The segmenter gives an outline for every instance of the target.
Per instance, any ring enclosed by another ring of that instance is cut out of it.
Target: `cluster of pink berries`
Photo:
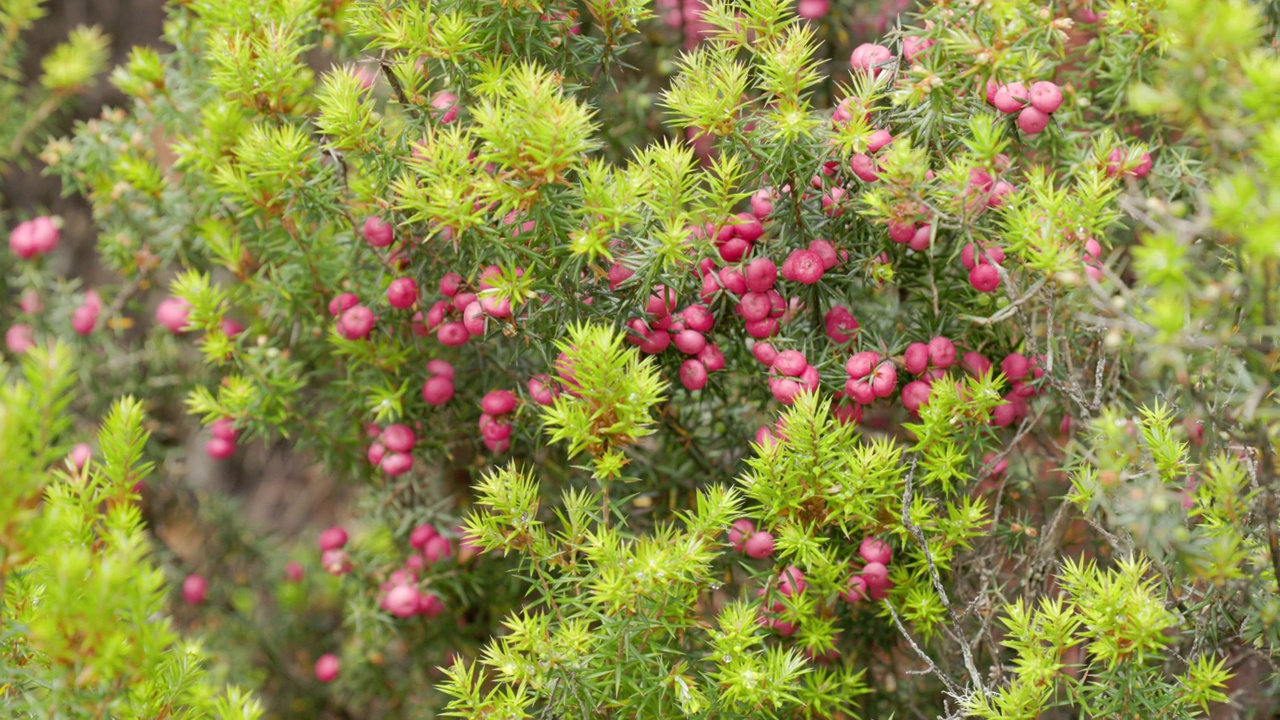
[[[344,338],[350,340],[358,340],[367,337],[372,330],[376,319],[372,311],[367,307],[361,304],[358,296],[348,291],[340,294],[331,300],[329,306],[329,311],[336,320],[337,332]]]
[[[730,527],[728,533],[728,538],[731,545],[736,551],[742,552],[754,559],[764,559],[769,557],[773,554],[775,547],[775,540],[771,533],[757,530],[753,522],[744,518],[735,521]]]
[[[921,377],[906,384],[902,389],[901,398],[904,408],[914,415],[919,413],[919,408],[927,404],[933,382],[943,377],[947,369],[953,365],[957,358],[957,351],[951,340],[942,336],[931,338],[928,343],[916,342],[908,346],[904,353],[904,368],[910,373]]]
[[[1043,377],[1044,371],[1037,360],[1015,352],[1008,355],[1001,361],[1001,372],[1012,388],[1004,397],[1004,401],[992,411],[992,424],[1001,427],[1006,427],[1025,418],[1028,412],[1027,400],[1037,395],[1037,389],[1032,383]],[[990,364],[983,356],[977,356],[986,366],[989,372]],[[979,363],[975,359],[969,362]]]
[[[11,232],[9,239],[9,248],[22,259],[29,259],[52,252],[57,246],[60,238],[60,232],[58,224],[52,217],[42,216],[19,223]]]
[[[205,447],[206,455],[215,460],[224,460],[231,457],[236,451],[239,432],[234,426],[233,421],[228,418],[219,418],[210,425],[211,438],[206,442]]]
[[[348,533],[339,526],[333,526],[323,531],[319,536],[318,543],[321,553],[321,566],[331,575],[340,576],[350,571],[352,567],[347,553],[344,548],[348,540]]]
[[[102,300],[96,290],[91,289],[86,292],[84,302],[73,310],[71,317],[72,328],[78,334],[85,336],[89,335],[95,328],[102,309]]]
[[[893,586],[888,575],[888,568],[892,555],[892,550],[888,544],[874,536],[862,539],[859,549],[859,555],[864,563],[860,573],[854,573],[848,579],[845,591],[840,596],[851,604],[869,598],[876,601],[882,600]]]
[[[846,396],[861,405],[871,405],[875,400],[889,397],[897,389],[897,371],[893,362],[874,351],[862,351],[852,355],[846,363],[845,367],[848,378],[844,388]]]
[[[672,346],[682,354],[689,356],[681,365],[679,376],[684,387],[691,391],[701,390],[706,385],[709,373],[723,369],[726,361],[718,346],[706,338],[714,326],[714,316],[708,306],[694,303],[675,313],[676,300],[674,292],[662,286],[657,286],[646,305],[646,319],[634,318],[626,324],[629,330],[628,341],[647,354],[658,354]]]
[[[961,262],[969,272],[969,283],[980,292],[988,293],[993,292],[999,287],[1001,280],[998,267],[1005,260],[1005,253],[1001,247],[992,243],[984,243],[980,249],[976,243],[968,243],[961,250]]]
[[[1121,148],[1114,148],[1108,156],[1108,163],[1106,169],[1108,176],[1115,177],[1123,175],[1138,178],[1146,177],[1151,171],[1153,164],[1151,156],[1148,152],[1144,152],[1140,155],[1138,164],[1128,168],[1125,167],[1128,155],[1127,151]]]
[[[394,477],[404,474],[412,468],[413,460],[411,453],[417,441],[417,435],[413,429],[403,424],[391,424],[377,433],[377,439],[368,447],[367,458],[371,464],[380,467],[387,476]],[[376,424],[370,430],[377,431]]]
[[[454,380],[455,371],[452,365],[444,360],[434,359],[427,362],[426,366],[429,376],[424,383],[421,394],[424,401],[433,406],[441,406],[447,403],[453,396],[455,391]]]
[[[769,386],[774,399],[785,405],[791,405],[801,392],[816,392],[819,385],[819,375],[816,367],[809,364],[804,354],[795,350],[776,351],[769,343],[758,342],[752,347],[753,355],[761,362],[769,367]]]
[[[691,49],[715,28],[702,18],[707,6],[701,0],[657,0],[656,6],[659,14],[669,27],[682,29],[684,48]]]
[[[498,453],[504,452],[510,448],[510,439],[513,429],[508,417],[516,410],[518,400],[514,393],[507,390],[500,389],[491,391],[484,396],[481,401],[482,412],[478,424],[485,445],[491,452]]]
[[[772,616],[785,611],[785,605],[781,600],[776,600],[768,606],[761,606],[762,614],[756,621],[763,627],[773,630],[782,637],[789,637],[795,633],[798,628],[795,624]],[[794,566],[788,566],[779,576],[777,586],[779,594],[788,599],[797,597],[807,589],[807,581],[802,571]],[[757,597],[764,597],[766,591],[762,588],[757,591]]]
[[[1048,126],[1051,115],[1061,106],[1063,99],[1061,90],[1057,84],[1049,81],[1041,81],[1033,83],[1030,88],[1019,82],[1000,84],[993,79],[988,79],[986,86],[986,101],[1002,113],[1009,114],[1018,113],[1017,123],[1021,131],[1029,135],[1039,134]]]

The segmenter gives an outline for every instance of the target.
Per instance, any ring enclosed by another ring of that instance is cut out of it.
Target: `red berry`
[[[441,536],[437,535],[426,542],[423,547],[423,557],[428,563],[433,564],[440,562],[447,559],[452,556],[453,552],[452,545],[449,540]]]
[[[371,465],[379,466],[386,455],[386,448],[382,443],[374,442],[368,448],[366,456]]]
[[[766,342],[756,342],[752,348],[752,353],[758,362],[766,366],[771,367],[777,356],[778,352],[772,345]]]
[[[884,46],[864,43],[854,49],[850,57],[850,67],[856,72],[869,73],[874,77],[879,75],[883,69],[880,65],[892,59],[894,54]]]
[[[893,142],[893,137],[887,130],[881,129],[876,129],[868,138],[866,142],[869,153],[876,153],[881,149],[889,144]]]
[[[319,546],[322,551],[337,550],[343,548],[346,544],[348,540],[348,536],[345,530],[338,526],[332,526],[321,533],[318,540]]]
[[[725,359],[723,353],[716,345],[708,343],[697,355],[697,359],[702,362],[708,373],[720,370],[725,367]]]
[[[782,267],[782,274],[787,279],[793,281],[811,285],[816,283],[822,278],[824,271],[822,260],[817,254],[807,250],[795,250],[787,258]]]
[[[760,320],[747,322],[745,328],[749,336],[756,339],[763,339],[771,337],[777,333],[778,324],[775,318],[765,318]]]
[[[839,257],[833,245],[825,239],[816,239],[811,241],[808,247],[809,251],[817,255],[821,259],[824,270],[829,270],[835,267],[839,262]]]
[[[369,216],[362,226],[362,234],[365,240],[373,247],[386,247],[394,243],[394,227],[377,217]]]
[[[426,364],[426,369],[428,373],[434,376],[440,376],[452,380],[455,374],[453,366],[446,361],[439,359],[431,359]]]
[[[865,154],[859,153],[853,155],[850,161],[850,168],[854,175],[865,182],[875,182],[878,178],[878,169],[875,160]]]
[[[718,274],[720,284],[724,289],[736,295],[744,295],[748,290],[745,277],[741,271],[731,267],[723,267]]]
[[[187,576],[184,580],[182,586],[182,595],[185,602],[192,605],[200,605],[205,601],[208,591],[208,583],[201,575],[193,573]]]
[[[1015,82],[1000,87],[996,92],[994,99],[994,104],[997,109],[1006,114],[1010,114],[1019,111],[1026,105],[1028,98],[1028,91],[1022,83]]]
[[[745,544],[745,551],[747,555],[755,559],[763,559],[769,557],[773,554],[775,545],[773,536],[770,533],[763,531],[753,533]]]
[[[771,367],[782,375],[794,377],[800,376],[808,366],[807,360],[803,354],[795,350],[786,350],[777,354]]]
[[[714,316],[710,309],[703,305],[698,305],[694,304],[687,307],[682,311],[681,316],[685,324],[688,329],[704,333],[709,332],[714,328]]]
[[[928,369],[929,361],[929,348],[926,344],[917,342],[912,344],[907,347],[904,353],[904,365],[906,370],[911,373],[918,375],[923,373]]]
[[[218,460],[224,460],[230,458],[234,453],[236,449],[236,445],[234,441],[224,439],[218,437],[214,437],[206,442],[205,447],[206,453],[211,459]]]
[[[422,394],[424,401],[435,406],[443,405],[451,399],[454,393],[454,384],[452,378],[439,375],[427,379],[423,385]]]
[[[540,405],[547,406],[554,404],[558,391],[552,379],[548,375],[540,374],[533,377],[529,380],[527,385],[530,395],[534,402]]]
[[[743,518],[735,521],[728,531],[728,538],[730,543],[734,549],[741,552],[745,550],[747,540],[756,532],[755,525],[748,519]]]
[[[868,589],[867,584],[863,577],[857,575],[853,575],[847,579],[846,591],[840,594],[841,598],[850,603],[855,603],[868,598]]]
[[[304,576],[304,569],[300,563],[291,560],[286,563],[285,568],[285,578],[287,582],[296,583],[301,581]]]
[[[684,387],[691,392],[700,390],[706,385],[708,372],[706,367],[699,359],[687,359],[682,364],[679,373],[680,380]]]
[[[747,289],[757,293],[763,293],[773,288],[776,281],[778,272],[776,266],[772,260],[761,257],[753,260],[745,267],[745,274]]]
[[[374,317],[372,311],[361,305],[356,305],[343,312],[338,322],[338,332],[345,338],[349,340],[364,339],[371,331],[374,324]]]
[[[180,297],[169,297],[160,302],[155,312],[155,321],[175,334],[180,334],[188,330],[188,320],[190,305],[186,300]]]
[[[842,344],[850,341],[859,327],[858,323],[848,308],[841,306],[834,306],[827,313],[824,319],[825,332],[831,341]]]
[[[413,429],[404,424],[391,424],[382,433],[382,442],[386,448],[392,452],[405,453],[410,452],[416,443],[416,435]]]
[[[1049,123],[1049,115],[1032,106],[1028,106],[1020,111],[1017,121],[1018,126],[1023,133],[1030,135],[1034,135],[1039,133],[1046,129]]]
[[[888,570],[884,564],[877,562],[868,562],[863,568],[861,576],[868,588],[872,590],[877,589],[885,589],[888,585]]]
[[[889,545],[881,539],[874,537],[866,537],[860,542],[859,552],[860,556],[868,563],[879,563],[886,566],[891,562],[892,551]]]
[[[482,304],[478,300],[467,305],[463,311],[463,326],[470,336],[478,336],[483,335],[485,331],[486,319]]]
[[[398,584],[391,588],[382,599],[381,606],[393,615],[403,618],[412,616],[417,613],[419,601],[419,593],[417,589],[407,584]]]
[[[380,466],[384,473],[393,477],[401,475],[408,472],[412,467],[413,461],[412,456],[407,453],[390,453],[385,456],[381,462]]]
[[[410,278],[399,278],[391,282],[387,290],[387,297],[389,304],[398,309],[406,309],[412,306],[418,299],[418,288],[416,282]]]
[[[953,343],[946,337],[939,336],[931,339],[928,345],[930,360],[931,364],[935,367],[945,369],[950,367],[956,360],[957,352]]]
[[[803,593],[807,587],[807,582],[802,571],[794,566],[789,566],[784,570],[779,579],[778,588],[780,593],[785,597],[789,598]]]
[[[914,414],[919,412],[919,408],[926,405],[931,392],[931,387],[929,383],[921,380],[915,380],[903,387],[901,394],[901,399],[905,409]]]
[[[494,416],[504,415],[514,411],[517,403],[517,398],[511,391],[499,389],[489,392],[482,398],[481,405],[482,410],[487,413]]]
[[[332,654],[324,654],[317,659],[314,668],[315,677],[322,683],[329,683],[336,679],[340,668],[340,662],[336,655]]]
[[[1040,81],[1033,84],[1029,90],[1030,103],[1037,110],[1047,115],[1056,111],[1062,105],[1063,97],[1060,89],[1057,84],[1047,81]]]
[[[969,278],[970,283],[973,287],[981,292],[992,292],[996,290],[1000,283],[1000,279],[999,274],[995,266],[983,263],[976,266],[970,271]]]
[[[897,384],[897,377],[896,368],[890,363],[886,362],[879,365],[876,369],[871,381],[871,388],[874,395],[880,398],[885,398],[891,395],[896,388]]]
[[[359,297],[353,293],[341,293],[330,301],[329,306],[329,310],[332,316],[336,318],[341,316],[343,312],[359,304]]]
[[[855,380],[864,378],[871,374],[880,360],[880,356],[877,352],[871,351],[861,351],[850,357],[845,366],[847,374],[850,378]]]

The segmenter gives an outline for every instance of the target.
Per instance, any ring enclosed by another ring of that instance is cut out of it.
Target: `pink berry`
[[[1023,133],[1030,135],[1034,135],[1039,133],[1046,129],[1049,123],[1049,115],[1032,106],[1028,106],[1020,111],[1017,121],[1018,126]]]
[[[730,543],[734,549],[741,552],[745,550],[747,540],[756,532],[755,524],[748,519],[743,518],[735,521],[731,526],[728,532],[728,538]]]
[[[841,306],[834,306],[827,313],[824,319],[825,331],[829,339],[833,342],[841,344],[849,342],[859,328],[859,324],[847,307]]]
[[[413,429],[404,424],[391,424],[382,433],[382,442],[389,451],[393,452],[406,453],[411,451],[416,443],[416,435]]]
[[[698,331],[686,329],[678,333],[673,340],[673,343],[680,352],[690,355],[697,355],[706,347],[707,343],[704,335]]]
[[[860,542],[859,552],[860,556],[868,563],[879,563],[886,566],[890,563],[892,555],[891,547],[887,543],[880,539],[875,537],[866,537]]]
[[[919,412],[919,408],[927,404],[931,391],[931,387],[929,383],[921,380],[915,380],[903,387],[901,394],[901,398],[904,408],[909,412],[915,414]]]
[[[482,398],[481,405],[482,410],[487,413],[495,416],[508,414],[514,410],[517,404],[517,398],[511,391],[499,389],[491,391]]]
[[[340,549],[322,551],[321,564],[324,570],[331,575],[338,576],[350,571],[351,565],[349,558],[346,552]]]
[[[773,288],[776,281],[778,272],[776,266],[772,260],[761,257],[753,260],[746,266],[745,271],[746,283],[749,290],[759,293],[763,293]]]
[[[435,531],[434,525],[417,525],[408,536],[408,544],[415,550],[422,550],[426,545],[426,541],[439,535]]]
[[[841,598],[850,603],[855,603],[867,599],[868,595],[868,590],[867,583],[862,576],[854,575],[848,578],[846,586],[846,591],[840,594]]]
[[[449,377],[439,375],[430,378],[423,384],[422,397],[427,403],[436,406],[444,405],[451,399],[454,393],[454,381]]]
[[[889,231],[890,239],[899,244],[906,244],[914,238],[916,230],[915,224],[911,222],[889,222]]]
[[[208,583],[200,574],[192,573],[185,578],[182,584],[182,595],[185,602],[192,605],[200,605],[206,600],[208,592]]]
[[[771,188],[763,188],[755,192],[750,200],[752,213],[757,219],[762,220],[766,219],[772,212],[774,195]]]
[[[548,375],[540,374],[533,377],[529,380],[527,385],[530,395],[534,402],[540,405],[547,406],[554,404],[557,394],[557,389],[552,380]]]
[[[708,307],[694,304],[687,307],[682,311],[681,316],[685,324],[688,329],[704,333],[709,332],[714,328],[714,315]]]
[[[911,373],[918,375],[923,373],[928,369],[929,361],[929,347],[924,343],[915,342],[908,346],[904,353],[904,365],[906,370]]]
[[[697,355],[697,359],[702,362],[708,373],[718,371],[725,367],[725,359],[723,353],[716,345],[708,343]]]
[[[801,375],[808,366],[807,360],[803,354],[795,350],[786,350],[777,354],[772,366],[772,368],[783,375],[794,377]]]
[[[961,358],[961,366],[968,372],[976,376],[988,374],[991,370],[992,364],[989,359],[977,352],[966,352]]]
[[[383,599],[382,605],[391,614],[402,618],[409,617],[417,613],[419,601],[419,594],[417,589],[407,584],[397,584],[388,591]]]
[[[394,228],[383,220],[375,216],[370,216],[365,221],[362,227],[362,234],[366,242],[373,247],[386,247],[394,243]]]
[[[1009,114],[1019,111],[1026,105],[1028,98],[1028,91],[1022,83],[1015,82],[1000,87],[997,91],[994,98],[994,104],[997,109],[1005,114]]]
[[[452,380],[455,375],[454,367],[448,361],[436,358],[428,361],[425,366],[428,373],[433,376],[438,376]]]
[[[160,302],[155,312],[155,321],[175,334],[180,334],[188,330],[188,320],[190,305],[185,299],[178,297],[169,297]]]
[[[325,551],[342,549],[346,544],[348,540],[348,536],[345,530],[338,526],[333,526],[323,531],[319,537],[318,543],[321,550]]]
[[[485,331],[486,319],[482,304],[478,300],[467,305],[463,311],[463,326],[470,336],[478,336],[483,335]]]
[[[75,444],[68,455],[68,457],[77,470],[81,470],[92,456],[92,447],[84,442]]]
[[[471,335],[467,328],[463,323],[455,322],[449,322],[441,325],[437,331],[437,338],[443,345],[453,347],[465,344]]]
[[[748,290],[745,277],[741,271],[731,267],[724,267],[719,271],[718,276],[722,287],[735,295],[744,295]]]
[[[800,0],[797,9],[797,15],[802,18],[809,19],[818,19],[824,17],[830,10],[830,0]]]
[[[884,68],[878,66],[890,60],[893,56],[892,52],[883,46],[865,43],[855,48],[850,58],[850,66],[856,72],[870,73],[873,77],[878,76]]]
[[[753,243],[759,239],[763,234],[763,227],[761,222],[752,213],[738,213],[735,224],[732,226],[734,235],[748,243]]]
[[[871,351],[861,351],[850,357],[845,366],[846,371],[849,377],[856,380],[864,378],[871,374],[880,361],[880,356],[877,352]]]
[[[751,535],[745,544],[745,551],[748,556],[754,559],[763,559],[769,557],[774,553],[775,545],[774,537],[769,533],[765,531],[759,531]]]
[[[205,447],[206,454],[212,459],[217,460],[224,460],[230,458],[234,453],[236,449],[236,445],[234,441],[217,437],[213,437],[206,442]]]
[[[20,298],[19,305],[21,312],[30,315],[35,315],[41,313],[44,307],[39,293],[32,289],[28,289],[23,292]]]
[[[56,248],[60,237],[60,231],[55,220],[50,217],[42,216],[18,224],[10,234],[9,243],[11,250],[22,259],[30,259],[38,255],[46,254]]]
[[[769,317],[772,310],[772,303],[767,294],[758,292],[749,292],[744,294],[738,306],[741,316],[748,322],[758,321]]]
[[[1057,84],[1047,81],[1040,81],[1033,84],[1029,90],[1030,106],[1047,115],[1056,111],[1062,105],[1063,97],[1060,89]]]
[[[903,55],[908,62],[915,62],[920,55],[935,44],[936,40],[912,36],[903,37]]]
[[[32,327],[26,324],[15,324],[6,330],[5,337],[6,346],[9,351],[15,354],[22,354],[26,352],[34,346],[34,333]]]
[[[458,294],[463,282],[463,278],[456,273],[450,272],[444,275],[440,281],[439,285],[439,289],[442,294],[447,297],[452,298]]]
[[[684,387],[691,392],[700,390],[706,385],[707,379],[707,368],[700,360],[694,359],[687,359],[682,364],[679,373],[680,380]]]
[[[843,188],[839,187],[834,187],[822,196],[821,204],[826,214],[831,217],[837,217],[844,213],[839,204],[845,192]]]
[[[422,552],[424,558],[428,563],[433,564],[444,561],[452,556],[453,551],[451,542],[447,539],[438,535],[431,538],[424,544]]]
[[[823,239],[816,239],[811,241],[808,247],[809,251],[815,254],[821,259],[824,270],[830,270],[839,264],[839,257],[834,247],[831,243]]]
[[[945,369],[950,367],[956,360],[957,352],[953,343],[946,337],[939,336],[932,338],[928,344],[930,362],[935,367]]]
[[[291,560],[286,563],[284,571],[286,582],[295,583],[301,582],[304,576],[304,569],[300,563]]]
[[[399,309],[406,309],[412,306],[418,299],[418,286],[412,278],[398,278],[392,281],[387,290],[387,298],[390,305]]]
[[[974,267],[970,272],[969,277],[970,284],[976,289],[981,292],[987,293],[995,291],[998,287],[1000,283],[1000,279],[999,274],[995,266],[983,263]]]
[[[436,93],[431,100],[431,104],[436,112],[436,115],[441,123],[446,124],[452,123],[456,119],[459,112],[456,95],[447,91]]]
[[[924,224],[917,227],[912,237],[908,242],[908,247],[918,252],[922,252],[928,248],[932,241],[932,228],[930,224]]]
[[[374,442],[369,447],[366,454],[367,459],[371,465],[380,466],[381,462],[386,456],[386,448],[381,442]]]
[[[893,142],[893,137],[887,130],[881,129],[877,129],[871,133],[866,142],[869,153],[876,153],[881,149],[889,144]]]
[[[817,254],[807,250],[794,250],[785,260],[782,269],[782,274],[786,279],[804,284],[812,285],[821,280],[824,270],[822,260]]]
[[[756,342],[752,348],[752,353],[758,362],[766,366],[771,367],[776,358],[779,353],[771,344],[764,342]]]
[[[319,657],[314,666],[315,677],[322,683],[329,683],[335,680],[339,672],[340,666],[340,662],[336,655],[332,654],[325,654]]]
[[[803,593],[807,587],[807,582],[802,571],[794,566],[789,566],[784,570],[779,579],[778,588],[780,593],[785,597],[789,598]]]
[[[417,613],[428,618],[439,617],[446,609],[442,600],[436,595],[432,593],[420,593]]]
[[[1030,364],[1027,358],[1023,355],[1019,353],[1011,353],[1002,360],[1001,365],[1001,370],[1007,380],[1012,381],[1021,380],[1027,377],[1030,368]]]
[[[383,472],[388,476],[395,477],[407,473],[412,467],[413,461],[412,456],[407,453],[399,452],[387,454],[383,459],[380,465]]]
[[[362,305],[356,305],[344,311],[338,322],[338,331],[345,338],[349,340],[356,340],[366,338],[374,326],[374,317],[372,311]]]
[[[859,153],[853,155],[850,161],[850,169],[858,178],[865,182],[875,182],[879,177],[876,162],[868,155]]]
[[[343,312],[359,304],[359,299],[357,295],[349,293],[342,293],[332,299],[329,304],[329,311],[333,317],[337,318],[341,316]]]
[[[998,479],[1002,477],[1007,470],[1008,464],[1007,459],[1002,459],[998,462],[995,462],[996,454],[992,452],[986,454],[983,458],[983,465],[992,479]]]
[[[868,562],[863,568],[861,576],[869,590],[882,589],[888,587],[888,570],[884,564],[877,562]]]
[[[874,395],[879,398],[885,398],[891,395],[897,387],[897,377],[896,368],[890,363],[886,362],[878,366],[875,371],[871,381],[871,388]]]
[[[483,412],[479,420],[478,425],[484,440],[489,441],[498,442],[509,439],[513,431],[513,426],[505,420],[505,416],[501,417],[495,417]]]

